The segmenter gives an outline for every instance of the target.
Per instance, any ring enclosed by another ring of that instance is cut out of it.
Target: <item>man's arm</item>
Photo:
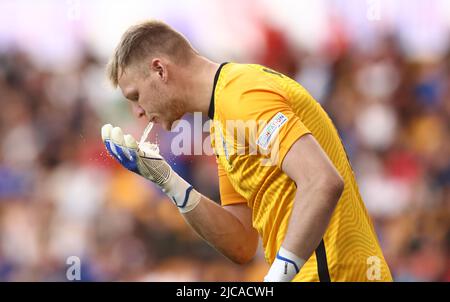
[[[251,222],[252,213],[244,202],[221,207],[198,192],[188,183],[177,174],[157,151],[151,149],[141,150],[132,135],[124,135],[120,128],[108,124],[102,127],[102,138],[109,153],[127,169],[150,180],[160,187],[170,198],[187,221],[198,234],[227,257],[233,261],[241,264],[247,262],[253,258],[258,244],[258,235]]]
[[[266,281],[290,281],[305,262],[318,246],[326,230],[334,209],[342,193],[344,186],[344,181],[324,151],[311,134],[303,136],[294,143],[283,160],[282,169],[297,185],[297,191],[286,235],[279,253],[284,254],[277,258],[266,277]],[[290,260],[294,259],[297,266],[290,276],[282,274],[286,271],[282,267],[286,258]]]
[[[235,263],[242,264],[249,262],[255,254],[258,244],[258,233],[252,226],[252,216],[251,209],[244,203],[225,206],[223,207],[210,200],[202,195],[199,203],[193,210],[183,214],[183,216],[187,222],[199,235],[220,252]]]
[[[327,227],[333,211],[340,197],[344,187],[344,182],[338,171],[312,135],[305,135],[298,140],[291,148],[287,154],[282,164],[282,170],[297,184],[297,191],[291,216],[284,242],[283,247],[293,252],[301,258],[308,259],[321,241]]]

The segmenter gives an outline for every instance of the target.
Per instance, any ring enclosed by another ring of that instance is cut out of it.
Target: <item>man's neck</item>
[[[190,83],[188,89],[190,89],[189,95],[190,95],[187,106],[187,112],[201,112],[207,115],[209,109],[211,97],[213,92],[214,78],[220,64],[211,61],[201,56],[197,56],[197,57],[193,59],[191,73],[192,73],[189,81]]]

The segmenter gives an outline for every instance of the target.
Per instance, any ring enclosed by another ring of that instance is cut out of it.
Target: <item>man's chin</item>
[[[182,119],[177,119],[177,120],[170,122],[167,123],[167,128],[163,128],[166,129],[168,131],[174,131],[177,126],[181,120]]]
[[[161,121],[159,124],[163,130],[164,129],[166,131],[172,131],[174,127],[174,123],[172,122]]]
[[[181,120],[182,119],[178,119],[170,121],[163,120],[159,120],[158,123],[162,129],[167,130],[165,131],[170,131],[170,132],[174,131],[178,124]]]

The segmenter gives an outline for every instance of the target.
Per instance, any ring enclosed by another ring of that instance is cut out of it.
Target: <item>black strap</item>
[[[320,243],[315,252],[316,256],[318,273],[320,282],[329,282],[331,281],[328,268],[326,252],[324,243],[323,238]]]
[[[221,70],[224,65],[228,63],[229,62],[225,62],[221,64],[215,74],[213,86],[211,99],[209,108],[208,113],[208,117],[211,119],[215,118],[214,117],[215,108],[214,103],[215,90],[216,86]]]

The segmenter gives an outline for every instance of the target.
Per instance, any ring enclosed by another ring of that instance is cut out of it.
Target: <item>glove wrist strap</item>
[[[277,254],[277,255],[268,273],[264,279],[265,282],[290,282],[299,272],[302,267],[306,261],[300,258],[293,253],[281,247]]]
[[[174,171],[172,170],[169,177],[167,181],[161,185],[163,192],[165,192],[178,208],[181,213],[186,213],[194,209],[198,204],[201,198],[201,194],[197,192],[194,188]]]

